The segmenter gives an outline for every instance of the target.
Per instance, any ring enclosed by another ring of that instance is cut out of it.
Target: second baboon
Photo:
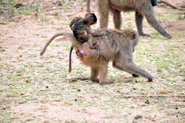
[[[113,67],[114,67],[120,70],[125,71],[133,75],[134,76],[140,75],[148,79],[148,81],[153,81],[153,77],[145,71],[140,68],[134,64],[133,60],[133,56],[132,56],[134,49],[138,42],[138,35],[134,30],[130,29],[122,30],[124,31],[118,30],[110,30],[104,29],[106,30],[100,30],[99,33],[105,33],[108,35],[104,35],[99,37],[93,38],[94,40],[98,40],[99,44],[99,48],[97,49],[90,49],[88,44],[87,42],[83,43],[78,42],[74,37],[72,33],[69,33],[63,32],[55,34],[47,43],[41,53],[42,56],[47,47],[51,42],[52,40],[58,36],[65,36],[69,38],[72,44],[72,45],[76,50],[77,57],[87,66],[91,67],[91,74],[90,79],[93,81],[99,82],[101,84],[106,84],[112,82],[106,80],[107,76],[108,69],[108,65],[109,61],[113,61]]]
[[[144,36],[151,36],[149,35],[144,33],[143,30],[143,17],[145,17],[149,24],[154,28],[162,35],[168,38],[172,38],[172,36],[166,32],[157,20],[154,14],[154,12],[153,5],[154,7],[157,3],[157,0],[96,0],[99,14],[100,16],[100,29],[107,28],[108,26],[109,9],[113,14],[113,21],[116,29],[120,29],[121,27],[122,22],[121,15],[121,11],[127,12],[128,11],[135,11],[135,19],[139,35]],[[87,0],[87,2],[89,1],[91,0]]]

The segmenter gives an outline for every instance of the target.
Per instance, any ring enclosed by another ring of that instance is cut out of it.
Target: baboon
[[[87,42],[83,43],[78,42],[72,33],[62,32],[55,34],[46,44],[44,48],[40,54],[43,55],[47,47],[51,42],[52,40],[58,36],[65,36],[69,38],[72,44],[72,45],[76,50],[76,54],[79,59],[87,66],[91,67],[91,73],[90,80],[97,82],[101,84],[106,84],[111,83],[111,81],[107,81],[108,64],[111,60],[113,62],[112,65],[116,68],[123,71],[127,72],[133,75],[133,76],[137,76],[140,75],[148,79],[149,82],[153,81],[153,77],[145,71],[140,68],[134,64],[132,55],[135,47],[137,45],[138,41],[139,40],[138,35],[135,31],[131,29],[119,30],[112,30],[104,29],[96,32],[102,33],[102,32],[107,34],[108,35],[103,35],[99,37],[94,37],[93,40],[98,40],[99,44],[99,48],[95,49],[90,49],[88,44]]]
[[[98,47],[94,41],[93,43],[93,35],[94,37],[98,35],[94,34],[93,33],[91,30],[90,26],[96,23],[97,22],[97,18],[95,14],[93,13],[87,13],[85,16],[85,17],[86,18],[76,17],[72,20],[70,24],[70,28],[72,29],[74,37],[80,42],[82,43],[87,42],[89,43],[90,47],[90,48],[94,49]]]
[[[97,5],[99,14],[100,16],[100,29],[107,28],[108,24],[109,9],[113,14],[113,21],[116,29],[120,29],[121,27],[122,22],[121,17],[121,11],[127,12],[128,11],[135,11],[135,19],[137,28],[139,35],[143,36],[147,36],[150,37],[150,35],[144,33],[143,30],[143,17],[145,16],[149,24],[159,32],[159,33],[168,38],[172,38],[172,36],[166,32],[156,19],[154,15],[154,11],[153,6],[157,5],[157,0],[96,0]],[[87,5],[89,2],[91,0],[87,0]],[[90,8],[90,5],[89,6]]]
[[[101,33],[92,32],[90,26],[96,23],[97,22],[97,18],[95,14],[93,13],[87,13],[85,16],[85,18],[80,17],[76,17],[71,21],[70,25],[69,25],[73,32],[74,37],[80,42],[82,43],[87,42],[89,43],[91,49],[94,49],[98,48],[98,44],[97,43],[93,41],[93,37],[99,37],[97,36],[106,35]],[[72,68],[71,59],[73,48],[71,45],[69,56],[69,72],[71,72]]]

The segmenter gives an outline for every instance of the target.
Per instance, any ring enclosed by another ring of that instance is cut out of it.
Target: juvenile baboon
[[[93,13],[87,13],[85,16],[85,18],[77,17],[76,17],[72,20],[70,24],[70,28],[72,29],[74,37],[80,42],[82,42],[80,43],[88,42],[90,46],[90,48],[94,49],[98,47],[94,41],[93,43],[93,36],[96,37],[94,36],[98,36],[92,32],[90,26],[96,23],[97,22],[97,18],[95,14]]]
[[[47,47],[52,40],[58,36],[67,36],[70,40],[72,44],[72,45],[76,50],[77,57],[87,66],[91,67],[91,74],[90,79],[93,81],[99,82],[101,84],[106,84],[111,82],[106,80],[108,69],[108,63],[109,61],[113,61],[113,67],[114,67],[120,70],[125,71],[133,75],[134,76],[140,75],[148,79],[148,81],[153,81],[153,77],[145,71],[140,68],[134,64],[132,55],[135,47],[137,44],[139,39],[137,34],[134,30],[130,29],[122,30],[124,31],[118,30],[110,30],[104,29],[106,30],[101,30],[96,32],[103,33],[101,32],[108,34],[99,37],[95,37],[92,39],[97,40],[98,40],[99,45],[99,49],[90,49],[88,44],[87,42],[83,43],[78,42],[74,37],[73,34],[64,32],[58,33],[53,36],[46,44],[44,48],[41,53],[42,56]]]
[[[113,14],[113,21],[116,29],[120,29],[121,27],[122,22],[121,17],[121,11],[127,12],[128,11],[135,11],[135,19],[139,35],[144,36],[151,36],[149,35],[144,33],[143,30],[143,17],[145,16],[150,25],[158,31],[159,33],[168,38],[172,38],[172,36],[166,32],[156,19],[154,15],[154,11],[153,6],[155,6],[157,4],[157,0],[96,0],[99,14],[100,16],[100,29],[107,28],[108,24],[109,9]],[[88,4],[89,2],[91,0],[87,0]],[[89,6],[90,8],[90,5]]]

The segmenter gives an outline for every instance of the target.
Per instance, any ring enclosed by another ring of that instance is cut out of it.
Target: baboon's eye
[[[136,38],[136,36],[134,32],[132,32],[130,36],[131,41],[132,40]]]

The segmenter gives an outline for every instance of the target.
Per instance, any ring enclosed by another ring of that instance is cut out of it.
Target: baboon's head
[[[88,23],[90,25],[92,25],[96,23],[97,22],[97,18],[95,14],[93,13],[87,13],[85,16],[84,20],[85,24]]]
[[[131,32],[130,35],[130,40],[132,44],[133,48],[134,47],[137,45],[139,38],[138,40],[138,36],[136,32]]]
[[[134,49],[137,44],[139,40],[139,37],[137,32],[132,29],[126,29],[124,32],[126,35],[128,41],[130,42],[133,49],[133,53],[134,51]]]
[[[134,49],[137,44],[139,40],[139,36],[138,36],[137,32],[133,31],[130,33],[130,40],[132,44],[132,45]]]

